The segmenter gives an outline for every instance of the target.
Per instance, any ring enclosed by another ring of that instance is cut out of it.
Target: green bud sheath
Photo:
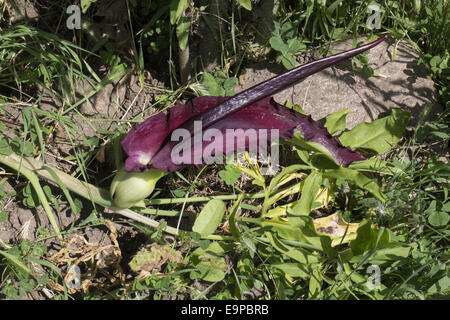
[[[122,209],[128,208],[134,206],[141,206],[140,202],[149,196],[153,191],[158,180],[167,174],[166,172],[158,169],[150,169],[144,172],[126,172],[123,168],[118,170],[110,186],[110,195],[115,207]]]

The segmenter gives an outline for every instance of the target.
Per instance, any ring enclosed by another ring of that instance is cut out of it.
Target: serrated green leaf
[[[218,174],[221,179],[228,185],[232,185],[236,183],[240,177],[241,175],[241,170],[231,165],[227,165],[224,170],[220,170]]]

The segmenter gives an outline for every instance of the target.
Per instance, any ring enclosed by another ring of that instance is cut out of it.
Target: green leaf
[[[390,235],[388,230],[384,228],[379,229],[375,229],[372,224],[371,220],[363,221],[357,231],[357,236],[355,240],[350,241],[350,247],[353,254],[361,254],[376,247],[381,247],[385,244],[389,243],[390,239]]]
[[[334,162],[336,161],[332,153],[325,147],[321,144],[314,142],[306,140],[304,138],[299,130],[295,130],[292,139],[283,141],[283,143],[295,146],[297,149],[304,150],[312,151],[323,154]],[[309,156],[307,154],[303,155],[301,153],[297,152],[304,162],[309,163],[311,162],[308,160]]]
[[[0,211],[0,223],[2,223],[6,221],[8,217],[8,212],[4,211]]]
[[[270,243],[275,249],[302,264],[308,266],[319,262],[319,256],[310,254],[305,249],[295,247],[291,247],[283,243],[278,239],[277,235],[269,232],[266,232],[265,234]]]
[[[273,36],[269,39],[269,43],[273,49],[282,53],[286,53],[288,51],[288,47],[284,42],[280,36]]]
[[[234,204],[233,205],[228,216],[230,229],[231,233],[234,238],[239,239],[240,237],[240,233],[236,225],[236,222],[235,217],[242,200],[243,200],[245,193],[241,193],[241,194]]]
[[[324,175],[327,175],[337,179],[341,178],[350,181],[354,183],[358,186],[368,191],[381,201],[384,202],[386,201],[386,197],[382,193],[377,183],[364,175],[355,170],[347,168],[341,168],[335,169],[325,170]]]
[[[305,242],[305,239],[299,229],[293,226],[288,222],[284,220],[280,219],[280,217],[274,217],[269,220],[264,220],[260,222],[263,227],[271,227],[272,231],[276,232],[278,235],[284,239],[302,242]]]
[[[301,105],[291,103],[291,102],[287,100],[284,104],[287,108],[295,110],[295,111],[304,115],[308,115],[307,114],[300,106]]]
[[[205,254],[202,258],[206,261],[202,261],[195,265],[200,273],[200,278],[206,281],[211,282],[215,282],[223,280],[225,276],[225,272],[227,269],[226,263],[224,258]]]
[[[292,277],[296,277],[304,279],[309,279],[310,275],[309,271],[304,264],[296,263],[275,263],[277,264],[272,264],[272,266],[283,271],[286,274]]]
[[[194,251],[191,260],[194,266],[198,269],[199,277],[208,282],[213,282],[220,281],[224,279],[227,268],[225,260],[222,256],[229,248],[227,248],[217,242],[212,242],[206,250],[199,248]]]
[[[60,276],[62,276],[61,271],[60,269],[50,262],[46,260],[44,260],[34,257],[28,257],[27,260],[34,263],[39,264],[48,268],[52,270],[56,274]]]
[[[450,287],[450,277],[446,275],[447,276],[445,276],[435,283],[428,289],[428,293],[431,294],[443,292],[448,291],[448,290]]]
[[[308,299],[313,299],[318,298],[319,295],[321,290],[322,284],[322,278],[318,270],[314,269],[311,276],[309,283],[308,292]]]
[[[297,27],[298,26],[289,21],[285,21],[287,22],[284,22],[279,32],[284,39],[292,39],[296,36],[297,30],[296,32]]]
[[[252,5],[251,0],[237,0],[237,1],[241,6],[250,11],[252,10]]]
[[[234,166],[230,165],[227,165],[224,170],[220,170],[218,174],[221,179],[228,185],[232,185],[236,183],[240,177],[241,175],[241,170],[240,170]]]
[[[309,215],[313,206],[314,201],[319,190],[320,185],[322,181],[322,176],[320,172],[313,170],[309,176],[305,179],[301,194],[301,197],[299,201],[292,209],[291,214],[296,215]]]
[[[308,166],[303,165],[299,164],[295,164],[294,165],[290,165],[290,166],[285,168],[278,174],[274,177],[272,179],[269,185],[268,190],[270,192],[271,192],[275,189],[283,184],[282,182],[284,178],[288,177],[292,174],[300,170],[307,170],[311,168]]]
[[[175,25],[179,20],[182,16],[185,11],[189,6],[189,0],[172,0],[170,4],[170,24]]]
[[[334,248],[331,247],[332,242],[331,237],[327,235],[320,234],[317,232],[312,218],[308,216],[288,216],[288,220],[291,224],[293,226],[300,229],[301,232],[307,243],[308,243],[318,248],[325,253],[330,257],[334,256],[336,252]],[[289,210],[288,208],[288,213],[292,213]]]
[[[235,77],[230,77],[224,81],[223,86],[225,90],[230,90],[236,87],[239,83],[238,79]]]
[[[225,95],[225,91],[217,82],[213,75],[210,74],[205,72],[202,76],[202,80],[199,82],[192,84],[190,87],[200,95],[203,96],[208,95],[217,96],[221,96]]]
[[[241,238],[241,241],[242,245],[246,247],[249,251],[251,257],[253,258],[255,253],[256,253],[256,246],[253,239],[248,236],[243,235]]]
[[[26,141],[22,141],[19,137],[15,136],[11,141],[10,145],[15,152],[21,155],[23,152],[23,155],[29,157],[33,155],[34,148],[34,144],[31,142],[27,140]]]
[[[283,54],[281,58],[281,61],[284,67],[289,70],[293,69],[296,66],[294,58],[289,54]]]
[[[310,161],[311,165],[318,169],[331,169],[335,168],[335,169],[339,168],[339,166],[327,156],[320,153],[315,153],[317,154],[313,154],[310,158]]]
[[[226,208],[225,204],[222,200],[214,199],[208,202],[202,210],[195,221],[192,230],[202,235],[202,238],[212,234],[217,228],[221,222],[223,218]]]
[[[443,203],[442,210],[446,212],[450,212],[450,201],[446,202],[444,205]]]
[[[96,2],[98,0],[81,0],[80,2],[82,10],[82,13],[85,14],[90,6],[91,6],[91,4]]]
[[[441,227],[447,225],[450,219],[449,215],[445,212],[435,211],[428,216],[428,221],[432,226],[437,227]]]
[[[0,255],[3,255],[8,261],[14,265],[26,275],[28,276],[32,274],[31,270],[27,267],[27,266],[21,259],[16,256],[4,251],[0,250]]]
[[[349,109],[345,107],[345,109],[340,110],[331,114],[326,117],[325,126],[330,134],[333,135],[338,131],[342,131],[346,129],[346,117],[349,113]]]
[[[399,109],[392,109],[392,113],[390,116],[379,119],[369,123],[361,123],[359,124],[351,130],[343,133],[339,138],[342,144],[355,150],[359,148],[372,150],[379,154],[382,154],[388,151],[397,144],[403,135],[405,129],[410,120],[411,112],[406,112]]]
[[[406,175],[404,171],[400,168],[395,166],[387,161],[374,157],[361,161],[356,161],[351,163],[348,168],[359,171],[374,172],[386,174],[391,175],[397,174],[402,175]]]
[[[397,243],[384,244],[384,248],[377,249],[374,255],[370,257],[369,262],[375,264],[380,264],[388,262],[396,261],[408,257],[411,251],[411,246],[402,245]],[[350,262],[359,262],[359,257],[353,261]]]
[[[190,21],[185,21],[178,23],[178,24],[176,28],[176,33],[180,49],[185,50],[187,46],[190,28]]]
[[[108,74],[103,80],[102,82],[105,84],[110,83],[112,83],[118,79],[122,78],[128,71],[128,68],[126,64],[124,63],[120,63],[111,67]]]
[[[12,154],[13,152],[13,151],[7,138],[5,137],[4,137],[0,139],[0,154],[6,155],[7,156]]]
[[[330,14],[332,14],[335,10],[340,4],[343,0],[336,0],[327,8],[327,12]]]
[[[287,44],[289,53],[293,54],[297,53],[303,49],[307,48],[306,47],[302,42],[295,38],[291,38],[293,39],[288,40]]]

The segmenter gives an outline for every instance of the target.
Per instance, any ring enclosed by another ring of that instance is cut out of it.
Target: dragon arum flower
[[[335,64],[355,56],[381,43],[386,36],[365,45],[299,66],[231,97],[218,97],[206,96],[193,99],[186,104],[179,104],[171,108],[167,114],[161,113],[152,116],[142,123],[132,128],[121,143],[124,150],[128,156],[125,161],[124,170],[119,171],[111,187],[111,194],[116,205],[122,207],[131,206],[147,197],[153,191],[156,181],[169,172],[179,170],[188,164],[205,165],[193,160],[200,151],[211,150],[211,146],[214,142],[214,151],[219,154],[228,155],[235,144],[222,141],[216,145],[217,139],[206,141],[196,139],[199,133],[209,130],[223,136],[227,130],[277,130],[281,140],[290,140],[297,131],[307,143],[316,145],[319,150],[323,150],[336,164],[346,167],[354,161],[365,160],[362,155],[342,145],[337,137],[331,136],[321,123],[294,111],[274,101],[272,95],[302,80],[311,75]],[[174,161],[173,151],[180,149],[179,144],[171,140],[171,136],[181,130],[193,139],[183,140],[183,152],[187,149],[192,156],[186,157],[187,161],[183,162]],[[270,145],[272,136],[270,132],[264,136],[266,145]],[[249,147],[250,141],[245,141],[245,148]]]

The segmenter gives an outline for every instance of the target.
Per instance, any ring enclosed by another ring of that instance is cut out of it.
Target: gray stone
[[[23,1],[18,0],[14,0],[7,3],[9,7],[8,11],[10,15],[10,23],[13,24],[17,23],[25,19],[36,19],[39,15],[39,14],[35,7],[31,2],[27,1],[25,3],[25,7],[22,2]]]
[[[81,104],[80,109],[81,113],[85,115],[89,115],[98,116],[100,115],[108,117],[114,117],[118,115],[119,111],[119,107],[123,102],[125,97],[126,89],[123,85],[117,88],[115,88],[112,84],[108,84],[101,89],[87,101]],[[93,89],[87,82],[83,82],[83,90],[79,89],[80,98],[86,94],[87,95]]]
[[[350,109],[347,119],[347,127],[352,128],[360,122],[370,122],[382,116],[392,108],[399,108],[412,112],[412,126],[416,122],[421,111],[427,103],[433,103],[435,112],[441,108],[436,102],[434,85],[432,80],[427,76],[427,69],[422,65],[418,65],[418,55],[410,45],[402,41],[398,43],[394,60],[393,53],[396,43],[392,40],[388,39],[371,50],[368,56],[373,69],[379,76],[366,79],[352,71],[351,64],[347,61],[322,71],[309,77],[305,80],[275,95],[275,100],[280,103],[285,103],[287,100],[299,105],[316,120],[320,119],[336,111],[346,108]],[[280,65],[260,63],[246,69],[241,77],[241,84],[236,93],[286,71]],[[337,53],[351,48],[352,39],[334,46],[332,51]],[[366,43],[365,38],[359,41]]]

